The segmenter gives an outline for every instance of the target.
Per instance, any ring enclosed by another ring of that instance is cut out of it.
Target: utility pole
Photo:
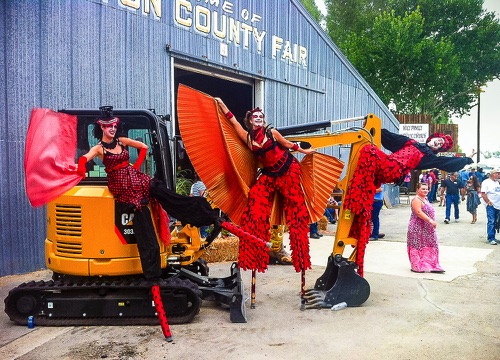
[[[477,159],[476,163],[478,164],[480,161],[480,152],[481,154],[480,147],[480,96],[482,91],[481,88],[479,88],[478,93],[478,107],[477,112],[478,110],[477,117]]]

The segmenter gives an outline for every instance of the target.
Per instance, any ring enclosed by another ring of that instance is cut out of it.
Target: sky
[[[499,103],[500,99],[500,80],[496,80],[486,84],[480,96],[480,129],[480,148],[481,152],[488,151],[500,151],[500,123],[498,113],[500,109]],[[464,153],[470,154],[473,148],[477,150],[477,132],[478,128],[477,123],[478,115],[477,106],[471,110],[470,115],[457,119],[453,119],[454,123],[459,125],[459,136],[458,143]],[[498,18],[500,18],[500,0],[484,0],[484,6],[487,10],[496,12]],[[485,160],[482,155],[479,160]],[[477,160],[476,155],[473,160]]]
[[[480,148],[481,152],[490,151],[500,151],[500,121],[498,121],[500,108],[500,80],[496,80],[486,84],[480,97]],[[471,154],[473,149],[477,151],[477,121],[478,117],[477,106],[471,109],[470,114],[459,118],[453,118],[452,122],[459,125],[459,133],[458,144],[463,152],[468,155]],[[500,0],[485,0],[483,6],[486,10],[496,12],[498,18],[500,18]],[[323,0],[315,0],[321,12],[325,11]],[[481,156],[480,160],[484,160],[484,156]],[[478,159],[476,154],[474,160]]]

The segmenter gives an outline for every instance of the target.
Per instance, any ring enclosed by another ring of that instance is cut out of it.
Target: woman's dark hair
[[[418,182],[416,188],[419,189],[423,186],[425,186],[429,187],[430,186],[426,183],[424,183],[420,182],[419,184]]]
[[[473,186],[476,191],[480,186],[479,181],[477,176],[473,175],[470,178],[472,181]]]
[[[103,136],[103,131],[101,127],[101,125],[96,122],[95,121],[93,131],[93,135],[96,139],[101,140]]]

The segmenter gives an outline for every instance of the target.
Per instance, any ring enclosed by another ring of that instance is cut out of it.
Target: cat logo
[[[124,213],[122,214],[121,215],[121,224],[124,226],[133,226],[133,222],[132,221],[134,217],[134,214],[132,213],[130,214]]]

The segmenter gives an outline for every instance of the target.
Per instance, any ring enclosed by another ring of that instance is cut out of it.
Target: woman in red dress
[[[108,187],[117,202],[127,205],[134,213],[134,233],[139,234],[136,238],[144,275],[148,279],[158,279],[161,275],[160,251],[153,225],[150,212],[146,207],[149,203],[160,212],[164,209],[168,214],[184,223],[188,223],[198,227],[214,224],[218,221],[218,211],[212,208],[204,197],[196,197],[182,196],[167,188],[164,183],[145,174],[140,171],[140,166],[147,154],[148,146],[141,142],[117,134],[119,119],[110,114],[97,120],[94,129],[94,136],[100,141],[85,154],[79,158],[77,172],[84,178],[86,174],[86,163],[97,157],[101,159],[105,167],[108,179]],[[139,155],[135,164],[131,165],[128,147],[133,147],[139,151]],[[168,228],[166,232],[167,238],[169,234]]]

